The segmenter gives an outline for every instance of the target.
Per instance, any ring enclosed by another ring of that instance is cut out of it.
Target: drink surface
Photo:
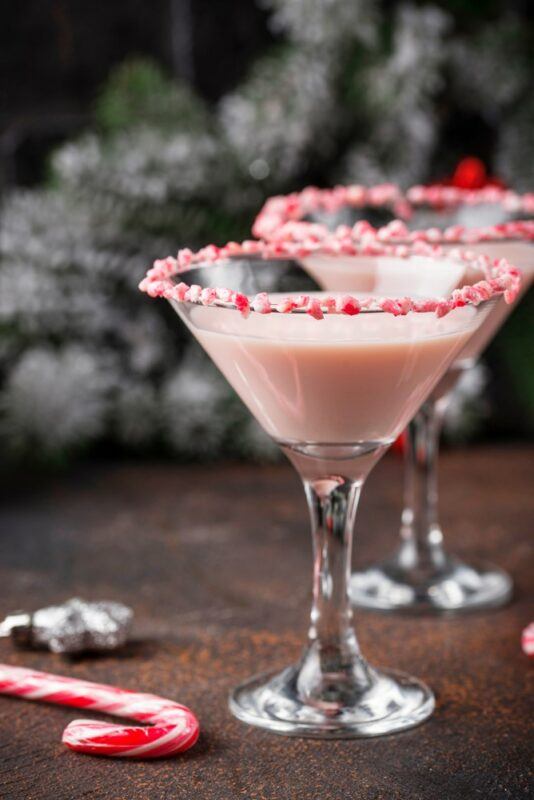
[[[409,260],[386,257],[345,256],[321,254],[316,254],[299,259],[304,268],[314,278],[321,288],[328,292],[366,293],[371,295],[402,296],[407,293],[411,296],[427,297],[446,295],[462,283],[465,273],[464,265],[456,262],[437,261],[422,257],[413,257]]]
[[[433,388],[469,336],[478,311],[470,306],[456,309],[441,320],[433,314],[409,314],[401,318],[385,313],[363,313],[356,316],[328,315],[318,323],[307,315],[253,314],[246,320],[230,309],[195,306],[185,310],[177,305],[177,309],[212,359],[266,431],[278,440],[324,443],[388,442],[400,432]]]

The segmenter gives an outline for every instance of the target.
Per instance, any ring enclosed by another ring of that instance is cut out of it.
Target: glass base
[[[279,672],[274,671],[256,676],[243,683],[232,692],[229,699],[230,710],[241,721],[276,733],[294,736],[321,738],[350,738],[380,736],[404,730],[420,724],[432,714],[435,704],[434,696],[428,687],[418,680],[399,672],[367,668],[368,682],[344,705],[324,702],[312,704],[303,700],[298,690],[298,682],[300,667],[294,666]]]
[[[443,564],[426,573],[422,569],[404,567],[397,558],[369,567],[365,570],[352,575],[350,586],[351,599],[355,606],[386,612],[429,613],[453,614],[502,606],[510,600],[512,593],[512,580],[503,570],[488,564],[473,566],[449,557],[443,559]]]

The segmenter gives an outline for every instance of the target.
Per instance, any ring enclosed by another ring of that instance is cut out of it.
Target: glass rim
[[[510,238],[514,241],[534,240],[534,193],[518,193],[513,190],[490,186],[479,189],[468,189],[438,185],[415,185],[403,192],[396,184],[379,184],[368,187],[356,184],[324,189],[310,186],[300,191],[268,198],[253,223],[252,231],[255,236],[270,240],[302,240],[311,237],[327,242],[339,235],[350,235],[354,238],[374,235],[378,240],[402,243],[425,239],[432,242],[464,245]],[[411,231],[405,225],[415,211],[425,205],[434,210],[449,210],[480,205],[486,203],[497,204],[510,213],[524,213],[528,218],[487,226],[472,226],[452,225],[442,230],[432,227]],[[303,217],[312,212],[334,212],[346,208],[379,208],[391,210],[397,218],[386,225],[376,228],[365,221],[357,222],[354,226],[340,225],[334,233],[322,222],[307,222]],[[402,237],[397,234],[396,228],[402,228]]]
[[[245,318],[251,313],[306,313],[319,321],[329,314],[342,314],[354,316],[362,312],[389,313],[395,316],[404,316],[409,313],[434,313],[440,318],[456,308],[468,305],[477,306],[503,294],[507,303],[514,301],[520,286],[520,271],[503,259],[494,261],[486,256],[459,250],[445,250],[418,242],[414,246],[382,244],[371,248],[354,245],[351,252],[344,251],[330,254],[336,257],[354,256],[368,259],[388,257],[406,260],[415,257],[444,262],[460,264],[466,269],[471,267],[485,275],[482,280],[456,288],[445,296],[425,298],[404,296],[390,297],[368,295],[363,298],[346,293],[307,293],[294,291],[260,292],[253,296],[226,288],[185,283],[182,279],[195,269],[208,269],[219,264],[245,259],[258,262],[293,261],[304,271],[304,267],[299,261],[312,254],[324,254],[324,249],[319,245],[312,247],[297,246],[293,243],[275,244],[259,241],[249,241],[239,244],[234,242],[219,248],[211,244],[195,253],[187,249],[179,251],[177,258],[169,257],[157,260],[139,285],[139,289],[150,296],[193,305],[213,306],[239,311]]]

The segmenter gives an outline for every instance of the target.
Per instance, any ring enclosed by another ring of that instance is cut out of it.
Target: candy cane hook
[[[70,723],[63,732],[62,741],[67,747],[78,752],[107,756],[137,758],[152,758],[175,755],[188,749],[195,744],[199,735],[199,722],[187,707],[154,695],[134,692],[106,685],[0,664],[0,693],[35,700],[103,712],[150,724],[144,727],[117,724],[92,720],[76,720]]]

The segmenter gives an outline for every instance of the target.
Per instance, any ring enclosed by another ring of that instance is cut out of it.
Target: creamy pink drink
[[[385,256],[381,257],[375,256],[371,257],[346,255],[342,256],[318,253],[298,259],[309,274],[326,292],[338,292],[363,293],[388,296],[402,296],[408,286],[413,297],[440,296],[448,293],[461,284],[465,274],[465,267],[459,263],[432,260],[424,256],[412,257],[408,262],[402,259]]]
[[[327,315],[320,323],[306,315],[252,314],[245,322],[231,310],[200,307],[192,308],[189,324],[194,328],[196,337],[265,430],[277,440],[328,443],[387,442],[397,436],[414,414],[468,338],[475,314],[473,307],[458,308],[439,321],[434,314],[410,314],[402,318],[383,313],[363,313],[354,317]]]

